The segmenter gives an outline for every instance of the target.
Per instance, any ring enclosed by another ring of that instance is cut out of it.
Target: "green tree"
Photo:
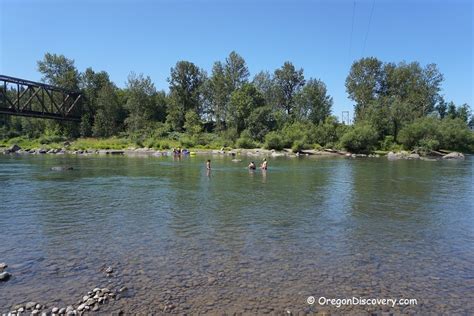
[[[276,120],[274,116],[272,108],[269,106],[261,106],[252,110],[247,120],[246,119],[247,130],[252,139],[258,140],[260,142],[264,141],[265,135],[276,128]]]
[[[206,76],[203,70],[200,69],[192,63],[187,61],[179,61],[171,70],[170,78],[168,79],[170,92],[170,100],[168,110],[167,120],[173,128],[175,130],[179,131],[183,129],[185,118],[185,113],[190,110],[194,110],[198,115],[202,115],[202,104],[203,84],[206,80]]]
[[[185,115],[185,119],[184,128],[188,134],[192,135],[193,136],[199,135],[202,131],[202,124],[200,120],[199,115],[193,110],[189,110]]]
[[[447,114],[447,104],[443,97],[440,97],[440,99],[436,107],[436,111],[437,111],[440,118],[443,119]]]
[[[79,81],[79,73],[74,64],[74,60],[66,58],[64,55],[59,55],[47,53],[44,56],[43,60],[37,62],[38,70],[43,75],[42,80],[47,83],[53,85],[58,86],[65,89],[76,90],[78,89]]]
[[[242,132],[247,126],[248,122],[248,118],[253,110],[264,105],[264,98],[253,85],[247,83],[240,88],[233,92],[230,98],[229,111],[229,126],[236,128],[238,133]]]
[[[296,70],[292,63],[287,61],[281,68],[275,70],[274,75],[275,82],[277,87],[279,104],[283,109],[288,116],[292,116],[295,106],[294,98],[297,93],[301,90],[305,83],[305,81],[303,73],[303,69]]]
[[[271,74],[267,71],[261,71],[254,76],[252,83],[263,96],[265,100],[266,105],[270,106],[273,109],[277,109],[278,105],[278,88],[275,83],[275,81]]]
[[[124,116],[124,111],[120,104],[116,91],[116,87],[112,84],[109,84],[102,87],[97,96],[96,105],[97,109],[92,130],[94,136],[99,137],[109,137],[115,135],[120,131]]]
[[[142,74],[138,75],[132,73],[128,76],[127,87],[127,100],[125,107],[128,112],[128,117],[124,120],[128,130],[132,135],[136,133],[144,130],[150,127],[150,122],[155,112],[155,104],[154,99],[156,91],[155,87],[149,76],[145,77]]]
[[[60,55],[45,53],[43,60],[37,61],[38,70],[42,75],[42,80],[48,84],[71,90],[78,90],[79,86],[79,73],[74,64],[74,60],[66,58],[64,55]],[[80,135],[80,125],[73,122],[66,122],[50,121],[46,123],[47,129],[56,131],[58,133],[71,137],[76,137]],[[55,101],[59,104],[63,100],[58,100]],[[85,122],[84,117],[82,122]]]
[[[96,72],[91,68],[89,67],[79,76],[80,80],[80,87],[84,94],[83,102],[86,106],[84,108],[86,115],[82,118],[81,127],[81,135],[87,137],[91,136],[93,133],[93,127],[97,118],[98,104],[97,104],[100,91],[106,86],[115,87],[113,83],[110,80],[108,73],[104,71]],[[97,126],[104,124],[104,120],[108,117],[104,117],[102,112],[100,119],[101,123]],[[101,100],[102,104],[107,101]],[[111,100],[112,103],[115,100]]]
[[[233,50],[225,60],[224,70],[225,76],[227,83],[229,93],[231,93],[237,89],[241,88],[244,84],[248,82],[249,72],[245,60],[238,54]]]
[[[225,129],[225,122],[227,114],[227,109],[229,98],[229,91],[223,65],[221,62],[216,62],[213,67],[211,76],[206,83],[205,94],[210,106],[209,113],[216,123],[216,128],[219,132]]]
[[[451,100],[448,104],[447,109],[447,113],[446,117],[453,119],[457,117],[457,109],[455,103],[452,101]]]
[[[302,89],[296,96],[295,99],[296,107],[298,111],[298,115],[300,119],[307,119],[316,124],[322,122],[330,115],[333,102],[332,97],[328,95],[326,85],[320,80],[310,79]]]
[[[346,80],[346,90],[349,95],[349,98],[355,101],[355,120],[363,120],[365,117],[365,111],[373,101],[377,99],[381,92],[383,87],[383,63],[376,58],[372,57],[367,58],[363,58],[353,63],[351,67],[350,72]]]
[[[468,124],[470,116],[471,116],[471,110],[468,104],[464,103],[464,104],[458,107],[456,111],[456,117],[466,124]]]

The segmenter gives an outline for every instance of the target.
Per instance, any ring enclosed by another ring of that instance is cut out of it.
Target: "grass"
[[[197,140],[187,137],[180,138],[179,140],[173,139],[168,139],[148,138],[142,141],[133,141],[128,138],[113,137],[107,138],[80,138],[73,140],[68,140],[64,138],[47,137],[35,138],[29,138],[25,136],[21,136],[8,139],[0,139],[0,147],[9,147],[16,144],[23,149],[51,149],[66,148],[70,150],[99,150],[103,149],[112,150],[121,150],[129,148],[149,148],[157,150],[168,150],[179,147],[191,150],[203,150],[222,149],[227,143],[214,140],[209,143],[204,143],[203,140]],[[63,145],[67,141],[69,142],[69,146]]]

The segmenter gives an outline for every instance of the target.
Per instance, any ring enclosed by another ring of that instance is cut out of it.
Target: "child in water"
[[[256,168],[256,166],[254,162],[253,161],[248,165],[248,169],[253,170],[257,169]]]
[[[260,167],[262,170],[267,170],[267,161],[265,157]]]
[[[211,169],[211,160],[207,160],[206,163],[206,169],[209,170]]]

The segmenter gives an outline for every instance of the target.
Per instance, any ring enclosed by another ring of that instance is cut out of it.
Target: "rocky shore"
[[[349,158],[378,158],[385,155],[377,154],[358,154],[332,149],[310,150],[304,150],[297,152],[287,149],[281,151],[262,149],[238,149],[226,150],[223,148],[220,150],[197,150],[192,152],[193,155],[221,155],[234,157],[238,156],[257,157],[288,157],[311,156],[341,156]],[[157,150],[150,148],[129,148],[121,150],[107,149],[103,149],[97,150],[93,149],[81,150],[72,150],[67,148],[68,146],[58,149],[34,148],[24,149],[15,144],[7,148],[0,148],[0,154],[15,154],[19,155],[24,154],[39,155],[43,154],[66,155],[115,155],[138,156],[171,156],[174,154],[169,150]],[[457,152],[450,152],[432,151],[426,155],[422,155],[416,152],[402,151],[395,152],[391,151],[386,154],[386,158],[390,160],[420,160],[433,161],[442,159],[445,160],[454,160],[465,159],[464,154]]]
[[[172,156],[173,154],[171,150],[157,150],[150,148],[129,148],[121,150],[103,149],[97,150],[93,149],[81,150],[72,150],[65,147],[58,149],[34,148],[22,148],[17,145],[13,145],[7,148],[0,148],[0,153],[7,154],[15,154],[20,155],[24,154],[39,155],[44,154],[65,155],[116,155],[139,156]],[[329,149],[323,150],[305,150],[295,153],[288,149],[280,151],[263,149],[238,149],[226,150],[222,149],[220,150],[197,150],[192,152],[193,154],[200,155],[220,155],[237,156],[237,155],[253,157],[287,157],[310,156],[343,156],[348,153]]]
[[[102,306],[112,301],[120,300],[122,296],[127,294],[128,289],[126,286],[121,285],[112,290],[110,287],[96,287],[89,291],[78,300],[76,304],[72,304],[65,307],[55,306],[51,304],[32,301],[13,305],[11,309],[8,313],[2,313],[1,316],[17,316],[25,314],[47,316],[67,316],[82,315],[87,312],[99,312]],[[113,277],[113,270],[111,267],[107,267],[103,272],[109,277]],[[0,268],[5,268],[8,266],[4,263],[0,263]]]
[[[403,151],[398,152],[390,152],[386,155],[388,160],[398,160],[402,159],[407,160],[423,160],[427,161],[446,160],[461,160],[466,158],[462,153],[456,152],[450,152],[450,153],[435,151],[430,152],[428,155],[420,155],[419,153],[413,152]]]

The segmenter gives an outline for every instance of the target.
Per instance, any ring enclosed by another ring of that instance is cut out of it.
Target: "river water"
[[[238,164],[229,158],[200,156],[176,160],[170,157],[24,156],[0,156],[0,262],[6,262],[12,277],[8,282],[0,282],[0,313],[8,312],[14,304],[32,301],[57,307],[75,306],[88,291],[95,287],[129,287],[121,299],[102,306],[101,313],[123,312],[127,313],[202,313],[206,314],[242,312],[251,314],[274,313],[366,313],[371,312],[468,314],[474,312],[474,158],[461,161],[388,161],[384,158],[362,159],[330,158],[291,158],[270,159],[268,172],[246,170],[247,158]],[[417,305],[345,305],[341,307],[317,304],[320,298],[378,298],[417,299]],[[75,170],[62,172],[50,171],[51,166],[72,166]],[[213,170],[208,174],[203,165],[207,158],[212,159]],[[103,270],[109,265],[114,271],[110,277]],[[314,296],[316,301],[312,306],[307,303],[308,296]]]

